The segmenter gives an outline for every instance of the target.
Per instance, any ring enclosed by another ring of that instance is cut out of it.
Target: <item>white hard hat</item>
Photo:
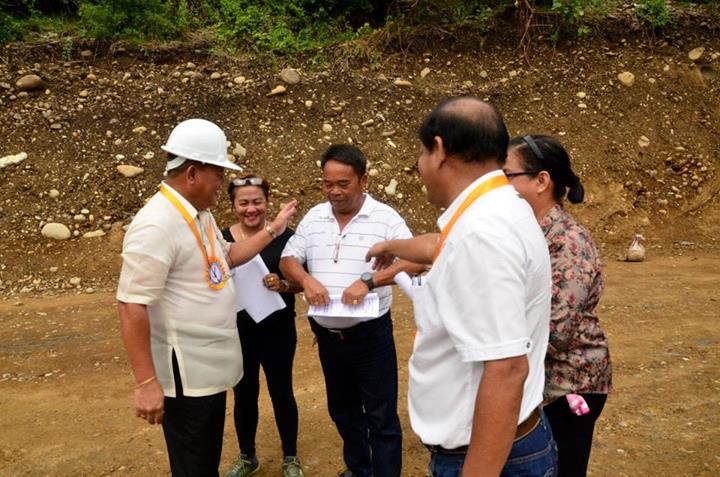
[[[241,171],[242,168],[229,161],[227,155],[227,146],[225,133],[215,124],[207,120],[195,118],[183,121],[172,130],[165,145],[160,147],[165,151],[178,157],[168,162],[166,166],[166,172],[182,165],[188,159],[229,169]]]

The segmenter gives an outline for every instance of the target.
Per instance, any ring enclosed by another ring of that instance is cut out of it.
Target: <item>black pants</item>
[[[601,413],[607,398],[607,394],[580,394],[587,402],[590,412],[581,416],[575,415],[570,409],[567,400],[564,396],[553,401],[544,408],[552,429],[553,435],[558,447],[558,461],[559,477],[585,477],[590,456],[595,423]]]
[[[335,423],[344,445],[343,452],[346,465],[356,477],[399,477],[401,473],[402,451],[402,432],[397,412],[398,380],[396,352],[392,331],[392,323],[389,312],[381,317],[335,333],[322,327],[310,318],[311,326],[317,338],[320,358],[325,379],[329,413]]]
[[[176,358],[173,353],[173,369],[176,386],[176,398],[165,397],[164,403],[163,430],[168,451],[172,477],[217,477],[222,447],[226,399],[226,392],[204,397],[188,397],[184,395]]]
[[[259,323],[254,322],[246,313],[238,313],[238,328],[242,345],[244,374],[242,380],[234,387],[234,417],[236,432],[241,453],[252,456],[256,453],[255,442],[259,416],[258,403],[260,384],[260,365],[264,371],[282,445],[283,455],[288,456],[297,456],[298,411],[292,385],[292,368],[296,348],[297,336],[293,315],[272,315]]]

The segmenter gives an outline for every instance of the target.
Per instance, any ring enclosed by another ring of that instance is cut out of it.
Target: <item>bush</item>
[[[635,11],[637,16],[642,23],[648,27],[654,29],[658,29],[667,25],[670,21],[670,14],[664,0],[640,0],[636,6]]]
[[[171,39],[177,37],[188,20],[186,13],[186,2],[181,0],[176,11],[170,3],[162,0],[97,0],[93,1],[81,0],[79,8],[80,21],[88,36],[99,39],[110,40],[122,38],[135,40],[156,39]]]
[[[341,2],[335,1],[322,2],[311,0],[271,0],[262,2],[255,0],[220,0],[220,17],[223,18],[220,29],[221,36],[234,42],[246,44],[256,52],[269,53],[292,54],[338,42],[352,36],[353,30],[347,20],[350,10],[346,10],[335,17],[328,12],[338,7]],[[366,6],[366,2],[355,1],[350,3],[360,7]]]
[[[22,39],[27,29],[27,26],[25,21],[18,19],[0,10],[0,45],[13,41],[16,41]]]

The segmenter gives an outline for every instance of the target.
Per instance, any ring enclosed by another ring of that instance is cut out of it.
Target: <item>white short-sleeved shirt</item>
[[[196,239],[184,218],[165,196],[157,192],[135,216],[124,238],[122,257],[123,261],[116,298],[122,302],[146,305],[151,328],[151,347],[155,369],[166,396],[175,398],[175,384],[172,369],[172,350],[176,355],[185,396],[194,397],[212,395],[232,387],[241,379],[243,371],[241,348],[236,324],[234,280],[227,280],[221,290],[211,290],[206,279],[206,263]],[[180,194],[165,183],[166,188],[175,196],[195,220],[209,256],[211,252],[207,230],[210,223],[214,231],[215,252],[227,273],[229,269],[225,256],[230,246],[223,238],[209,210],[198,211]]]
[[[302,219],[294,235],[290,239],[283,250],[282,257],[292,256],[302,264],[306,264],[309,273],[327,288],[330,295],[339,295],[365,272],[373,272],[371,264],[365,261],[365,256],[369,248],[376,243],[384,240],[403,239],[413,237],[402,217],[392,208],[373,199],[369,194],[365,194],[365,198],[361,208],[341,232],[329,202],[322,203],[312,208]],[[357,318],[333,317],[313,317],[319,324],[327,328],[342,329],[377,317]],[[392,298],[391,286],[376,287],[372,292],[379,295],[381,316],[390,309]]]
[[[544,359],[548,341],[551,292],[551,275],[549,255],[544,237],[530,206],[508,185],[490,191],[479,198],[462,214],[446,239],[442,250],[415,296],[416,341],[409,365],[409,411],[412,428],[425,444],[451,449],[469,445],[477,393],[483,374],[484,362],[524,355],[529,359],[529,374],[525,382],[518,424],[524,421],[541,402],[544,383]],[[440,229],[444,227],[465,198],[478,184],[503,173],[496,171],[484,175],[463,191],[437,221]]]

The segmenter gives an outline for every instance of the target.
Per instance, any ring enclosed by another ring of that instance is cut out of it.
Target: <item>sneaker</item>
[[[298,458],[294,456],[290,457],[285,457],[283,464],[283,477],[304,477],[304,474],[300,462]]]
[[[255,456],[251,458],[241,453],[237,460],[233,466],[225,475],[225,477],[247,477],[255,474],[260,470],[260,466],[259,462]]]

